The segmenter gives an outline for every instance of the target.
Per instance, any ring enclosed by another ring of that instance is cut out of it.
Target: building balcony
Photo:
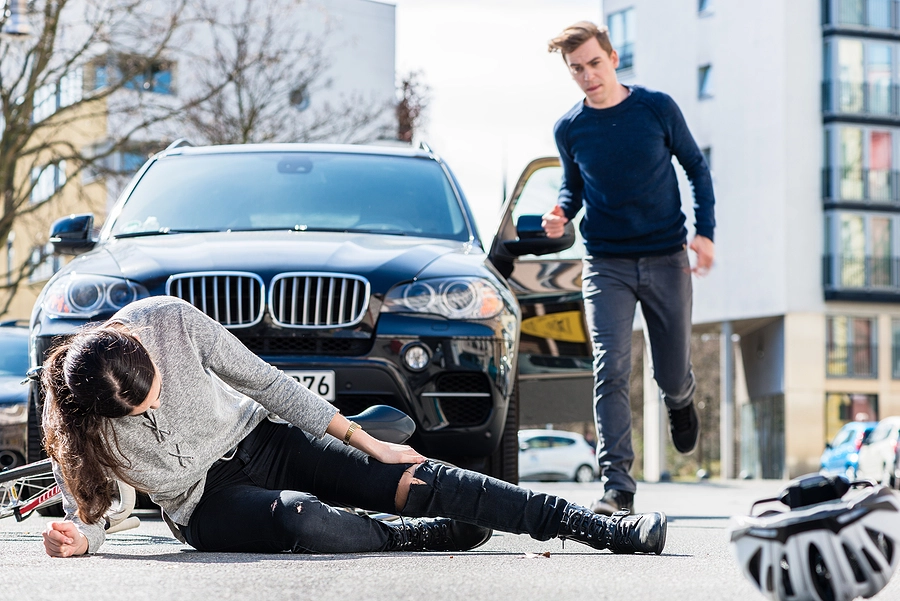
[[[900,2],[896,0],[822,0],[822,24],[826,32],[831,31],[842,33],[853,33],[889,34],[900,35]]]
[[[900,86],[886,81],[860,82],[826,80],[822,84],[822,105],[823,115],[826,122],[838,120],[857,123],[900,124]]]
[[[826,376],[834,378],[877,378],[877,346],[873,344],[860,345],[848,344],[827,344],[826,349]]]
[[[828,167],[822,170],[822,186],[823,200],[827,208],[836,208],[844,204],[847,208],[889,211],[900,211],[900,171],[893,170],[865,169],[857,167]]]
[[[900,302],[900,258],[888,257],[823,255],[823,285],[826,300],[842,300],[878,302]]]

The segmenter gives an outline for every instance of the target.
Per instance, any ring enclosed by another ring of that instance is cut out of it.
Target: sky
[[[396,6],[396,67],[398,75],[419,70],[431,91],[426,120],[416,139],[424,140],[453,170],[471,206],[483,241],[488,245],[496,229],[503,197],[504,174],[510,190],[530,159],[558,155],[551,131],[556,120],[584,96],[572,81],[559,55],[547,53],[547,41],[572,23],[581,20],[601,21],[601,0],[387,0]]]

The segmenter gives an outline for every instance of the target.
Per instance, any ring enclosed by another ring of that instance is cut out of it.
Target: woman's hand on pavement
[[[85,554],[88,550],[88,542],[86,537],[81,533],[72,521],[54,521],[48,523],[42,535],[46,552],[53,557],[68,557]]]

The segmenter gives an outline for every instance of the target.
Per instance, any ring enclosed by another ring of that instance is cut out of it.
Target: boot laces
[[[563,523],[567,530],[566,535],[571,536],[581,536],[586,538],[596,540],[602,540],[606,530],[606,524],[602,517],[595,514],[586,508],[576,507],[568,507],[563,519]],[[565,538],[564,534],[561,538]]]
[[[418,519],[412,519],[408,521],[404,519],[399,527],[395,529],[398,539],[394,548],[401,550],[427,550],[449,542],[449,522],[442,520],[427,521]]]

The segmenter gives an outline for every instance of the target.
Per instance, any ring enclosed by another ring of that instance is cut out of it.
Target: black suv
[[[171,295],[183,298],[227,327],[250,349],[335,404],[346,415],[374,404],[392,405],[413,416],[418,428],[411,444],[425,454],[513,481],[517,481],[517,368],[522,310],[507,281],[517,254],[554,252],[572,245],[573,236],[551,241],[542,235],[537,214],[520,221],[520,234],[495,248],[493,261],[484,250],[469,208],[453,174],[430,150],[346,146],[268,145],[197,147],[176,143],[150,159],[130,183],[96,236],[92,215],[74,215],[55,222],[50,236],[57,252],[79,255],[49,281],[36,303],[31,321],[32,365],[42,362],[55,337],[68,335],[87,322],[106,319],[122,306],[148,295]],[[42,395],[35,384],[30,395],[29,461],[41,457],[38,413]]]

